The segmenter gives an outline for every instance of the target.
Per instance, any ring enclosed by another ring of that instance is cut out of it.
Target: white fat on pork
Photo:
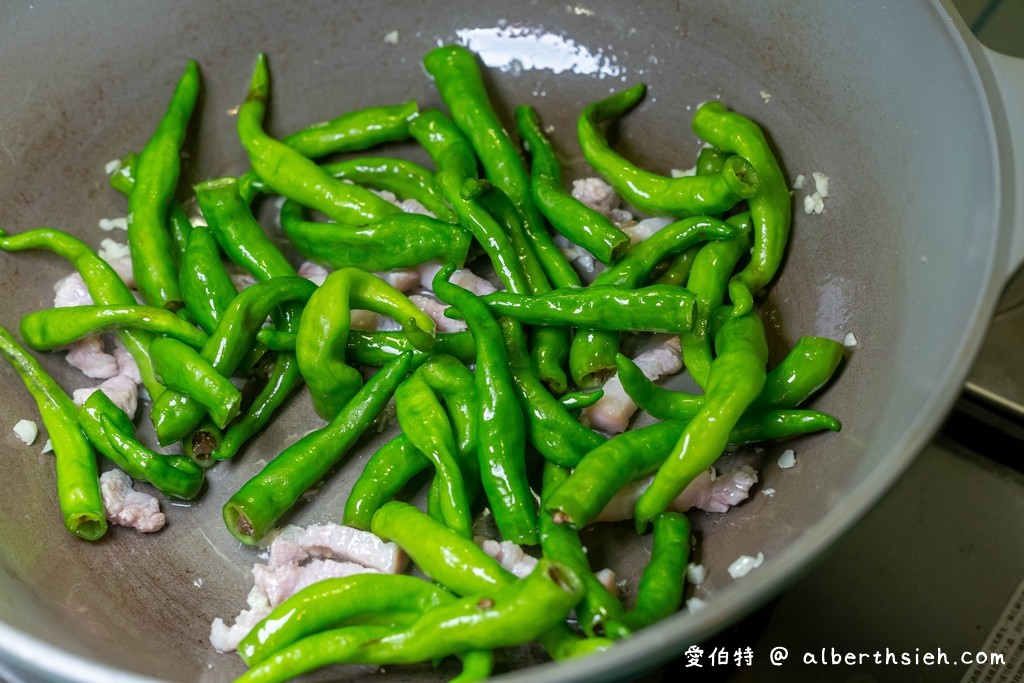
[[[644,219],[632,225],[621,228],[630,237],[631,245],[645,240],[660,230],[673,223],[675,219],[668,217],[662,217],[658,216]]]
[[[322,285],[324,281],[331,271],[327,268],[311,261],[306,261],[301,263],[297,271],[298,276],[308,279],[313,282],[318,286]]]
[[[92,305],[94,302],[81,275],[76,271],[58,280],[53,287],[55,293],[53,306],[58,308],[85,305]]]
[[[138,385],[133,378],[126,374],[118,374],[93,387],[73,390],[73,400],[75,404],[81,406],[94,391],[102,391],[116,405],[127,414],[129,418],[134,419],[138,407],[139,389]]]
[[[408,558],[394,543],[386,542],[370,532],[330,523],[307,527],[287,526],[276,533],[267,550],[267,564],[255,564],[252,570],[254,585],[247,598],[248,609],[242,610],[230,627],[222,618],[215,618],[211,625],[210,643],[220,652],[234,651],[241,639],[273,608],[300,590],[321,580],[363,573],[399,573],[407,566]]]
[[[116,357],[106,352],[104,346],[104,340],[98,336],[91,336],[76,341],[68,346],[65,358],[67,362],[87,376],[94,379],[109,379],[120,373]]]
[[[103,473],[100,477],[100,483],[103,502],[107,518],[112,524],[131,527],[143,532],[154,532],[160,530],[165,524],[165,515],[160,511],[158,499],[147,493],[134,490],[132,479],[124,472],[118,469],[113,469]]]
[[[118,374],[126,377],[138,384],[142,382],[140,370],[134,358],[118,337],[114,336],[113,349],[112,354],[116,361],[118,366]]]
[[[758,480],[757,473],[749,465],[744,465],[720,476],[716,476],[714,468],[708,468],[695,478],[669,505],[669,509],[678,512],[686,512],[692,509],[699,509],[707,512],[724,513],[749,497],[749,491]],[[628,484],[620,489],[593,521],[598,522],[614,522],[632,519],[637,501],[650,485],[654,477],[653,474]]]
[[[530,574],[538,563],[538,559],[528,554],[518,545],[510,541],[499,541],[483,537],[478,537],[474,540],[487,554],[493,558],[505,569],[517,577],[522,578]]]
[[[322,580],[343,577],[365,573],[382,573],[377,570],[353,562],[316,558],[304,564],[295,563],[275,566],[265,565],[254,565],[253,570],[254,584],[266,597],[271,606],[275,607],[286,599],[300,590]]]
[[[610,434],[621,433],[628,428],[630,420],[638,407],[625,391],[617,374],[607,380],[602,388],[604,393],[598,401],[581,412],[581,422],[597,430]],[[670,336],[662,343],[637,355],[633,360],[646,376],[653,381],[680,372],[682,368],[680,344],[678,336]]]
[[[460,332],[468,329],[467,324],[463,320],[446,317],[445,311],[449,306],[433,297],[425,294],[413,294],[408,297],[413,304],[434,321],[438,333]]]
[[[420,274],[418,270],[414,268],[402,268],[389,271],[373,273],[379,278],[396,289],[404,293],[410,292],[420,286]]]
[[[211,624],[210,643],[218,652],[229,652],[237,650],[240,641],[261,621],[273,610],[267,598],[255,584],[247,597],[248,608],[241,611],[231,626],[227,625],[222,618],[216,617]]]
[[[407,556],[393,543],[384,541],[373,533],[352,527],[327,523],[305,527],[287,526],[276,535],[269,547],[268,564],[274,566],[300,563],[312,558],[324,558],[357,563],[384,573],[397,573],[403,570],[408,561]]]
[[[129,245],[106,237],[101,242],[97,254],[110,265],[129,288],[135,289],[135,282]]]
[[[597,177],[588,177],[573,180],[572,184],[571,195],[576,199],[592,209],[610,218],[613,210],[618,208],[622,201],[612,186],[602,179]]]

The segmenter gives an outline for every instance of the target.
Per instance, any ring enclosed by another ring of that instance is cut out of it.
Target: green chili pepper
[[[691,330],[694,320],[695,295],[687,289],[672,285],[654,285],[638,288],[596,284],[585,288],[557,289],[544,294],[530,296],[506,292],[496,292],[480,296],[495,317],[509,317],[529,325],[579,326],[594,330],[679,333]],[[454,318],[460,317],[460,312],[448,309],[446,316]]]
[[[595,390],[591,391],[580,391],[568,393],[560,397],[558,401],[567,411],[572,412],[580,411],[595,404],[602,398],[604,394],[603,390]]]
[[[525,336],[521,327],[506,319],[501,322],[508,352],[509,364],[524,417],[529,443],[547,460],[566,467],[574,467],[584,455],[604,442],[604,437],[583,425],[570,413],[568,408],[548,391],[534,371],[527,353]]]
[[[760,409],[744,415],[737,423],[730,436],[729,445],[736,446],[767,441],[781,440],[823,431],[841,431],[841,423],[834,416],[814,410],[789,409]]]
[[[730,154],[724,151],[711,146],[706,146],[701,148],[697,158],[697,162],[694,169],[696,175],[713,175],[720,174]]]
[[[396,614],[412,613],[417,615],[433,607],[453,601],[455,597],[443,588],[419,578],[403,575],[365,573],[322,580],[298,591],[277,606],[238,643],[238,653],[248,665],[254,666],[290,644],[317,632],[347,624],[357,619],[365,623],[367,618],[377,616],[388,618]]]
[[[548,512],[541,512],[539,524],[541,547],[546,558],[564,563],[580,576],[585,591],[576,609],[577,621],[588,636],[607,636],[613,640],[629,636],[632,630],[624,624],[625,611],[619,599],[610,593],[594,574],[584,547],[576,531],[565,524],[556,524]],[[554,491],[568,476],[568,470],[549,461],[544,464],[542,491]]]
[[[207,228],[199,227],[191,232],[186,246],[181,258],[181,265],[179,269],[179,284],[185,305],[192,319],[207,333],[212,333],[223,313],[237,294],[237,289],[224,265],[219,247],[211,231]]]
[[[563,620],[578,600],[582,591],[579,580],[568,568],[560,564],[542,561],[530,576],[487,593],[463,598],[431,608],[408,626],[377,637],[363,627],[349,627],[318,633],[299,641],[275,655],[288,665],[283,671],[276,671],[271,659],[260,671],[259,678],[244,677],[238,680],[280,681],[332,664],[346,663],[377,664],[409,664],[438,660],[448,656],[527,643]]]
[[[102,390],[92,392],[77,412],[78,424],[95,448],[134,479],[149,482],[164,494],[174,498],[189,500],[198,496],[204,482],[204,470],[187,457],[173,454],[161,454],[150,449],[137,440],[133,421]]]
[[[242,290],[222,316],[220,323],[201,350],[201,355],[224,376],[230,376],[250,350],[261,327],[269,314],[284,302],[307,300],[318,288],[310,280],[298,277],[275,277]],[[180,440],[197,426],[206,414],[205,409],[195,400],[177,391],[166,390],[152,405],[151,416],[159,442],[164,445]]]
[[[172,199],[167,210],[167,227],[173,249],[172,259],[179,264],[186,250],[193,226],[185,210],[179,201]],[[131,152],[120,159],[116,169],[109,177],[109,183],[114,189],[128,197],[135,183],[135,169],[138,159],[138,154]]]
[[[441,301],[460,308],[476,344],[476,384],[479,407],[478,430],[478,449],[482,484],[496,523],[504,539],[519,543],[532,544],[536,542],[536,506],[526,476],[524,417],[515,397],[516,391],[501,328],[486,306],[476,295],[447,281],[455,268],[451,263],[441,269],[433,280],[433,290]]]
[[[407,351],[412,352],[414,357],[413,365],[418,366],[434,354],[450,355],[464,363],[472,363],[475,359],[475,347],[471,334],[467,331],[440,333],[435,334],[434,345],[429,353],[417,351],[402,331],[380,331],[350,330],[347,342],[346,356],[356,365],[366,365],[378,367],[385,364],[399,353]],[[271,350],[295,350],[296,334],[263,328],[258,334],[258,338]]]
[[[56,460],[57,497],[66,528],[78,537],[93,541],[105,535],[107,523],[101,494],[95,453],[89,441],[78,425],[76,408],[71,399],[47,373],[33,356],[5,329],[0,326],[0,351],[16,372],[35,401],[52,444]]]
[[[423,64],[427,72],[433,77],[442,100],[448,108],[455,123],[468,139],[485,171],[485,177],[506,193],[518,209],[527,235],[552,284],[559,286],[579,285],[579,278],[547,232],[543,218],[531,198],[529,176],[519,150],[503,126],[489,98],[476,56],[467,49],[458,45],[445,45],[434,49],[424,56]]]
[[[627,202],[639,210],[651,214],[682,216],[724,213],[741,201],[753,196],[761,184],[756,165],[736,155],[727,159],[720,174],[672,178],[656,174],[638,167],[612,149],[601,127],[602,123],[620,116],[637,105],[644,96],[646,85],[640,83],[634,86],[587,105],[578,118],[577,133],[580,146],[586,159],[615,189]]]
[[[237,123],[238,135],[254,170],[275,192],[321,212],[330,218],[344,224],[364,225],[391,213],[398,213],[400,209],[366,189],[334,178],[313,161],[282,142],[267,135],[262,128],[269,92],[269,74],[265,55],[258,56],[246,99],[238,109]]]
[[[539,114],[530,105],[521,105],[515,109],[518,130],[530,154],[531,164],[530,188],[534,202],[555,229],[569,240],[585,249],[601,262],[607,265],[614,261],[629,245],[631,238],[606,217],[575,198],[564,190],[561,165],[551,144],[542,130]]]
[[[737,262],[750,250],[750,216],[748,212],[728,218],[727,222],[743,230],[736,236],[726,240],[707,242],[695,256],[687,281],[687,289],[696,296],[696,310],[692,330],[684,331],[680,336],[681,350],[687,370],[699,387],[705,388],[713,356],[709,331],[712,314],[723,303],[729,280]]]
[[[284,143],[304,156],[316,158],[339,152],[353,152],[392,142],[399,142],[408,138],[408,122],[419,110],[417,102],[411,100],[399,104],[368,107],[347,112],[331,120],[314,124],[283,138]]]
[[[20,332],[27,345],[37,350],[51,350],[62,347],[92,335],[122,328],[129,327],[173,338],[192,347],[201,347],[210,340],[207,334],[168,310],[141,304],[127,305],[86,305],[36,310],[23,316],[20,325]]]
[[[400,198],[415,200],[440,220],[452,223],[457,221],[455,214],[445,201],[437,185],[434,173],[420,165],[405,159],[389,157],[362,157],[323,165],[324,169],[334,177],[379,190],[390,191]]]
[[[751,409],[770,408],[794,408],[800,405],[830,380],[843,357],[844,349],[840,343],[825,337],[801,337],[786,357],[767,374],[764,389],[751,405]],[[624,389],[639,408],[659,419],[691,419],[704,403],[704,396],[669,389],[652,382],[632,360],[620,354],[617,360],[618,375]]]
[[[400,433],[377,449],[369,459],[354,483],[345,503],[342,519],[343,524],[368,531],[375,514],[382,506],[396,496],[406,484],[421,472],[430,466],[430,460],[414,446],[406,435]]]
[[[180,173],[180,152],[199,93],[200,80],[197,62],[189,61],[176,86],[166,113],[157,126],[156,130],[139,155],[135,169],[136,181],[128,196],[128,240],[137,287],[146,302],[154,306],[176,310],[183,305],[174,261],[172,245],[167,228],[167,212],[175,191]]]
[[[583,595],[582,580],[566,565],[548,560],[541,560],[533,571],[525,578],[477,595],[468,596],[430,609],[409,627],[375,641],[367,641],[353,659],[357,662],[371,664],[407,664],[429,661],[459,653],[484,649],[488,650],[523,644],[539,638],[563,622]]]
[[[696,255],[703,245],[697,244],[671,258],[665,266],[657,271],[652,280],[654,284],[670,284],[680,286],[685,286]]]
[[[626,621],[634,630],[646,627],[670,616],[677,611],[682,603],[686,571],[690,548],[690,524],[685,515],[674,512],[664,512],[653,519],[653,541],[650,558],[642,574],[638,585],[635,605],[625,616]]]
[[[302,208],[298,203],[289,200],[283,204],[280,214],[281,226],[295,247],[305,258],[334,268],[357,267],[373,271],[381,271],[415,266],[430,261],[455,262],[461,265],[467,257],[472,236],[457,225],[421,214],[401,213],[385,216],[367,225],[359,227],[305,220]]]
[[[371,531],[382,539],[396,543],[423,573],[457,595],[463,596],[484,592],[513,582],[516,578],[471,540],[433,519],[412,505],[398,501],[390,501],[380,506],[372,518]]]
[[[215,425],[222,429],[238,415],[242,400],[241,392],[228,378],[220,374],[213,365],[192,348],[170,337],[158,337],[149,345],[156,372],[165,386],[189,396],[206,408]]]
[[[652,472],[661,464],[677,441],[686,424],[685,420],[670,420],[653,424],[616,435],[590,452],[579,462],[565,482],[549,493],[545,492],[544,508],[558,524],[569,524],[572,528],[581,529],[597,516],[621,487]]]
[[[741,416],[762,391],[766,380],[767,347],[763,323],[755,313],[726,319],[714,333],[716,356],[711,366],[704,405],[687,425],[671,453],[658,469],[650,487],[638,499],[635,510],[635,522],[638,530],[642,530],[649,521],[667,509],[669,503],[702,471],[712,464],[728,445],[729,435]]]
[[[764,389],[752,405],[756,407],[768,407],[791,408],[800,405],[829,382],[835,373],[845,354],[845,348],[840,342],[819,336],[805,336],[799,338],[788,354],[768,373]]]
[[[409,126],[410,133],[425,149],[433,161],[436,169],[436,181],[442,195],[454,210],[461,226],[470,232],[488,257],[497,275],[509,291],[524,292],[530,291],[518,257],[505,230],[478,202],[464,198],[461,193],[466,180],[477,176],[477,161],[469,141],[450,118],[437,109],[427,109],[411,120]]]
[[[637,287],[651,274],[658,263],[671,256],[685,251],[695,244],[710,240],[731,238],[739,231],[737,227],[710,217],[698,216],[683,219],[666,226],[643,241],[632,246],[617,262],[597,276],[589,287],[612,284],[628,287]],[[615,333],[597,331],[580,328],[577,332],[570,347],[569,369],[575,383],[581,388],[591,388],[601,385],[614,370],[615,356],[619,348],[619,336]]]
[[[461,193],[464,198],[478,201],[504,228],[521,263],[528,292],[532,294],[548,294],[552,289],[552,285],[527,234],[519,213],[509,197],[501,190],[488,181],[472,178],[465,180]],[[533,334],[533,355],[538,374],[558,394],[564,393],[568,384],[568,378],[564,369],[568,354],[569,330],[540,326]],[[579,284],[578,277],[575,281],[556,283],[559,287],[573,287]]]
[[[393,626],[373,625],[345,626],[309,635],[272,654],[266,659],[258,663],[235,679],[233,683],[283,683],[294,680],[301,675],[336,663],[350,660],[364,643],[383,637],[395,631]]]
[[[395,542],[427,576],[458,595],[470,595],[487,592],[516,582],[515,576],[505,569],[471,540],[446,527],[412,505],[398,501],[392,501],[382,505],[373,517],[371,530],[383,539]],[[583,638],[564,624],[552,628],[539,638],[551,657],[557,660],[567,659],[605,649],[611,645],[611,641],[604,638]]]
[[[223,506],[223,517],[228,530],[241,542],[251,545],[257,543],[306,491],[316,484],[342,460],[380,413],[407,372],[411,361],[410,354],[402,354],[379,371],[363,385],[342,410],[325,426],[310,433],[287,448],[240,488]]]
[[[754,170],[759,181],[755,192],[747,198],[753,224],[753,248],[749,262],[730,284],[729,291],[737,316],[750,310],[753,304],[752,297],[758,295],[773,279],[782,261],[789,235],[792,210],[789,189],[777,160],[760,127],[745,116],[728,110],[719,101],[704,103],[696,112],[692,122],[693,131],[716,147],[739,158],[745,159]]]
[[[194,188],[198,203],[218,244],[233,262],[243,268],[260,282],[276,277],[294,277],[297,273],[286,257],[270,239],[256,220],[241,195],[239,182],[231,176],[197,183]],[[303,382],[293,347],[276,356],[270,373],[260,391],[246,410],[226,431],[211,454],[214,460],[229,459],[253,436],[261,430],[275,413]],[[275,321],[284,333],[295,334],[300,313],[298,304],[287,304],[273,313]]]
[[[410,375],[395,391],[396,414],[400,425],[411,443],[430,460],[435,469],[435,480],[439,485],[441,515],[448,526],[465,536],[472,537],[472,514],[457,451],[456,441],[451,422],[440,401],[419,370]]]
[[[348,363],[345,356],[351,308],[365,309],[389,316],[401,323],[406,334],[414,345],[422,349],[430,347],[436,325],[403,294],[385,281],[359,268],[342,268],[331,273],[308,301],[300,319],[296,343],[296,355],[300,369],[310,390],[316,410],[325,419],[331,419],[354,394],[362,383],[362,374]]]
[[[7,251],[20,251],[30,249],[47,249],[70,261],[82,277],[94,302],[101,305],[137,305],[136,300],[132,292],[109,264],[104,261],[93,249],[77,238],[65,232],[50,228],[40,228],[9,236],[0,229],[0,249]],[[115,332],[136,361],[144,385],[151,398],[156,399],[165,389],[156,379],[148,353],[149,344],[153,337],[151,333],[142,330],[120,329]]]
[[[471,650],[466,652],[455,654],[461,659],[463,668],[459,674],[451,679],[451,683],[472,683],[489,679],[492,674],[494,666],[494,655],[492,650]]]

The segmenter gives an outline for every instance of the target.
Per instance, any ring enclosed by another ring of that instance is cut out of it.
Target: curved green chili
[[[564,404],[550,393],[534,371],[527,352],[525,335],[521,327],[506,319],[501,322],[507,348],[510,367],[524,417],[529,443],[547,460],[566,467],[573,467],[589,452],[606,441],[603,436],[580,423]]]
[[[696,297],[689,290],[675,285],[654,285],[638,288],[596,284],[585,288],[556,289],[540,295],[530,296],[500,291],[480,296],[495,317],[509,317],[528,325],[580,326],[590,330],[681,333],[693,328]],[[448,317],[460,317],[458,310],[445,312]]]
[[[778,408],[796,408],[831,380],[844,354],[844,347],[837,341],[821,337],[807,336],[800,338],[782,361],[767,373],[764,388],[751,405],[751,409]],[[704,403],[704,396],[665,388],[651,381],[631,359],[621,354],[617,357],[617,371],[624,390],[639,408],[659,419],[691,419]]]
[[[370,530],[374,514],[386,503],[396,496],[408,482],[431,465],[430,460],[416,448],[405,434],[400,433],[381,446],[372,454],[354,483],[345,501],[341,523],[360,529]]]
[[[517,579],[471,540],[460,535],[411,505],[398,501],[391,501],[380,507],[373,518],[371,530],[383,539],[395,542],[425,575],[458,595],[464,596],[487,592],[514,583]],[[551,628],[538,638],[553,659],[562,660],[606,649],[612,644],[607,638],[583,638],[565,624]]]
[[[104,332],[128,327],[173,338],[191,347],[200,348],[210,340],[208,335],[174,313],[165,309],[141,304],[126,305],[85,305],[36,310],[26,314],[20,321],[20,332],[27,345],[37,350],[51,350],[62,347],[89,336]]]
[[[685,287],[696,296],[696,309],[693,328],[680,335],[681,350],[687,370],[699,387],[705,388],[713,355],[711,347],[710,328],[712,314],[723,302],[730,278],[737,263],[750,249],[750,216],[747,212],[729,218],[726,222],[741,228],[741,232],[731,239],[707,242],[695,256]]]
[[[573,281],[554,283],[549,282],[549,278],[526,232],[521,216],[506,193],[489,181],[471,178],[463,184],[461,194],[465,199],[478,201],[504,228],[521,263],[528,292],[535,295],[550,293],[553,284],[557,287],[576,287],[579,283],[578,278]],[[532,340],[534,360],[538,374],[558,395],[567,390],[568,381],[565,366],[568,354],[569,330],[542,326],[534,331]]]
[[[551,282],[557,286],[579,283],[579,277],[554,243],[531,196],[529,176],[519,150],[502,124],[489,98],[476,55],[460,45],[444,45],[428,52],[422,60],[426,71],[433,77],[441,98],[451,113],[453,121],[468,139],[484,170],[485,177],[505,192],[519,211],[525,231]]]
[[[33,356],[5,329],[0,326],[0,353],[5,357],[35,401],[54,450],[57,481],[57,497],[66,528],[78,537],[94,542],[106,533],[107,523],[100,488],[96,456],[92,446],[78,425],[76,408],[71,399],[47,373]]]
[[[440,193],[434,173],[419,164],[405,159],[390,157],[362,157],[323,165],[324,169],[335,177],[379,190],[392,192],[399,198],[405,200],[411,199],[416,201],[440,220],[448,222],[456,222],[457,218]]]
[[[652,214],[679,216],[724,213],[741,201],[753,196],[762,183],[755,166],[737,155],[727,159],[719,175],[685,176],[674,178],[659,175],[640,168],[613,150],[609,144],[601,124],[622,115],[637,105],[644,96],[646,85],[640,83],[629,88],[587,105],[580,114],[577,125],[578,141],[585,157],[592,167],[613,186],[620,196],[640,211]]]
[[[128,196],[128,240],[137,287],[144,300],[151,305],[176,310],[183,305],[174,261],[172,245],[167,228],[167,213],[179,179],[181,149],[198,96],[200,83],[198,64],[190,60],[177,84],[166,112],[153,135],[139,154],[135,168],[136,180]]]
[[[648,522],[667,509],[669,503],[702,471],[712,464],[728,445],[730,433],[745,411],[761,392],[765,384],[768,353],[763,322],[755,313],[727,318],[714,333],[716,357],[712,362],[704,404],[684,430],[672,451],[658,469],[651,484],[638,500],[635,509],[635,522],[638,530],[643,529]],[[729,315],[729,311],[720,309],[723,315]]]
[[[320,212],[341,223],[359,225],[370,223],[386,215],[399,212],[399,208],[366,189],[334,178],[313,161],[282,142],[267,135],[262,126],[269,94],[269,73],[265,55],[259,54],[245,100],[238,110],[237,121],[238,135],[254,171],[276,192]]]
[[[402,354],[371,377],[327,425],[310,433],[284,450],[250,479],[223,505],[223,517],[228,530],[240,541],[249,545],[257,543],[306,491],[316,484],[343,459],[381,412],[408,371],[411,359],[410,354]]]
[[[186,249],[193,227],[192,223],[183,207],[179,201],[172,199],[167,210],[167,227],[173,249],[172,257],[176,263],[180,263]],[[135,183],[135,168],[139,155],[131,151],[119,160],[117,168],[109,175],[109,183],[111,187],[127,197],[130,193]]]
[[[519,543],[536,543],[536,506],[526,475],[524,416],[516,398],[516,389],[501,328],[486,306],[476,295],[447,281],[456,267],[451,263],[441,269],[433,280],[434,293],[443,301],[461,309],[476,345],[476,384],[479,407],[478,432],[478,447],[482,484],[496,523],[504,539]]]
[[[452,424],[444,407],[422,374],[417,369],[395,391],[395,405],[397,418],[401,427],[411,443],[432,462],[435,470],[435,480],[438,484],[440,512],[445,524],[464,536],[472,537],[472,515]]]
[[[544,508],[556,523],[565,523],[576,529],[582,529],[599,514],[622,486],[654,471],[662,463],[678,440],[686,424],[685,420],[670,420],[656,423],[616,435],[586,455],[562,484],[545,496]]]
[[[46,249],[70,261],[82,278],[94,302],[101,305],[138,305],[134,295],[115,270],[90,247],[79,239],[65,232],[51,228],[38,228],[15,235],[9,235],[0,229],[0,249],[7,251],[20,251],[30,249]],[[128,329],[118,329],[116,334],[136,361],[144,385],[151,398],[156,399],[165,389],[156,379],[148,353],[149,344],[153,337],[151,333],[142,330]]]
[[[190,234],[182,256],[179,271],[179,282],[184,303],[192,319],[208,334],[214,330],[222,314],[237,294],[237,289],[224,265],[219,247],[211,231],[204,227],[196,227]]]
[[[596,277],[589,287],[610,284],[636,288],[653,272],[657,264],[674,255],[684,252],[695,244],[710,240],[731,238],[739,232],[739,228],[714,218],[703,216],[683,218],[663,228],[643,241],[631,246],[619,260]],[[581,328],[577,332],[570,347],[569,366],[570,372],[577,386],[584,388],[592,388],[600,385],[612,374],[619,345],[619,336],[615,333],[598,331]]]
[[[489,259],[497,275],[509,291],[524,292],[530,291],[518,257],[505,230],[478,202],[462,197],[462,190],[466,180],[477,176],[477,161],[470,143],[451,119],[438,109],[427,109],[411,120],[409,125],[410,133],[428,153],[435,165],[437,184],[444,198],[453,208],[461,226],[470,232]]]
[[[204,470],[186,456],[156,453],[137,440],[133,421],[101,389],[92,393],[78,409],[77,414],[78,423],[95,448],[134,479],[148,482],[167,496],[190,501],[197,496],[204,483]]]
[[[366,573],[342,577],[325,579],[300,590],[277,606],[239,642],[237,650],[242,659],[250,666],[258,664],[288,645],[317,632],[374,616],[388,617],[397,613],[417,614],[455,599],[453,595],[443,588],[419,578],[403,575]]]
[[[629,636],[631,631],[624,620],[625,611],[618,597],[612,595],[594,574],[585,550],[577,531],[564,524],[555,523],[548,512],[541,512],[539,524],[541,547],[546,558],[559,561],[569,566],[580,576],[585,590],[581,600],[576,609],[577,621],[588,636],[607,636],[613,640]],[[552,491],[569,476],[566,469],[549,461],[544,463],[542,491]]]
[[[275,277],[242,290],[224,313],[218,326],[201,350],[201,355],[224,376],[230,376],[250,351],[258,333],[269,314],[282,304],[292,301],[306,301],[317,289],[316,285],[307,279],[298,277]],[[151,416],[159,443],[163,445],[179,440],[196,428],[207,413],[200,403],[177,391],[167,390],[152,403]]]
[[[760,293],[773,279],[782,261],[790,231],[792,211],[789,189],[779,164],[761,128],[749,118],[729,110],[720,102],[711,101],[698,108],[691,123],[693,131],[717,148],[743,159],[753,168],[759,181],[756,191],[747,198],[753,224],[753,248],[749,262],[733,279],[728,288],[738,316],[750,310],[753,304],[752,298]]]
[[[429,261],[452,262],[462,265],[467,257],[472,236],[457,225],[421,214],[401,213],[385,216],[371,223],[359,227],[305,220],[302,205],[290,200],[282,205],[279,218],[282,228],[294,246],[305,258],[333,268],[358,267],[372,271],[384,271],[398,268],[413,267]]]
[[[638,583],[635,605],[625,615],[626,622],[634,629],[640,629],[670,616],[678,611],[683,599],[687,563],[690,552],[690,525],[686,515],[669,511],[656,516],[653,521],[653,539],[651,555]]]
[[[149,345],[156,372],[166,387],[189,396],[204,407],[217,427],[223,429],[238,413],[241,407],[242,393],[227,377],[219,373],[213,365],[192,348],[170,337],[158,337]]]
[[[193,188],[199,205],[217,242],[228,258],[261,282],[274,277],[295,277],[296,270],[259,224],[241,194],[240,183],[232,176],[197,183]],[[265,383],[246,410],[224,433],[211,453],[213,460],[229,459],[253,436],[263,428],[272,416],[303,382],[295,355],[294,348],[277,354]],[[291,334],[296,332],[300,313],[298,304],[287,304],[272,314],[281,332]]]
[[[345,355],[352,308],[371,310],[391,317],[400,323],[413,344],[421,348],[430,348],[436,324],[402,293],[380,278],[358,268],[343,268],[331,272],[324,282],[310,298],[301,315],[296,340],[296,355],[300,369],[312,395],[315,410],[325,419],[331,419],[363,383],[361,372],[347,363]]]
[[[555,229],[572,242],[585,249],[601,262],[607,265],[614,261],[629,245],[630,238],[605,216],[578,200],[564,189],[561,166],[553,148],[542,130],[539,114],[530,105],[521,105],[515,110],[518,130],[530,155],[531,163],[530,188],[534,202]]]

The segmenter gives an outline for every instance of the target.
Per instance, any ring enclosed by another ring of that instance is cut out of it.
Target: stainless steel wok
[[[182,184],[246,168],[231,112],[240,103],[257,51],[268,53],[273,77],[270,130],[279,135],[357,107],[417,98],[423,106],[439,103],[418,59],[441,41],[461,41],[482,54],[496,101],[505,113],[522,101],[536,105],[566,158],[582,170],[572,122],[583,104],[639,80],[649,83],[648,100],[620,126],[618,142],[628,154],[661,171],[691,165],[700,143],[688,129],[695,104],[715,98],[761,122],[779,151],[788,177],[822,170],[832,180],[824,214],[805,215],[797,191],[794,231],[784,271],[767,300],[777,350],[806,333],[858,340],[838,381],[816,404],[843,420],[842,432],[796,441],[797,468],[781,471],[775,464],[782,446],[731,456],[756,465],[775,496],[758,496],[726,515],[695,516],[699,560],[709,568],[707,608],[657,624],[605,654],[557,666],[524,655],[509,678],[603,680],[638,674],[721,629],[775,595],[815,561],[892,483],[936,429],[960,389],[1002,288],[1024,251],[1024,64],[982,49],[946,3],[934,2],[559,2],[51,2],[4,2],[0,16],[0,226],[12,232],[47,225],[72,231],[96,246],[105,235],[96,227],[100,218],[124,216],[125,201],[105,185],[104,163],[144,145],[187,58],[199,60],[205,87]],[[120,528],[95,545],[76,540],[63,529],[56,507],[52,458],[18,442],[9,427],[36,410],[12,371],[3,366],[0,390],[3,495],[0,499],[0,654],[11,671],[38,678],[101,681],[155,679],[225,681],[244,670],[236,655],[214,653],[207,640],[212,617],[233,617],[244,604],[255,554],[229,537],[221,520],[220,505],[267,458],[312,424],[310,404],[301,396],[244,455],[211,471],[209,490],[193,505],[167,505],[168,528],[149,538]],[[0,254],[1,324],[14,330],[21,314],[52,304],[51,285],[71,268],[49,253]],[[632,581],[641,567],[644,549],[629,530],[610,526],[587,537],[596,556]],[[301,524],[337,518],[363,452],[288,521]],[[765,565],[735,582],[724,569],[738,554],[765,554]],[[87,383],[55,354],[42,361],[70,389]]]

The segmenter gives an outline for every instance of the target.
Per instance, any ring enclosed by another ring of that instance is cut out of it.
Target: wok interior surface
[[[180,196],[198,179],[243,172],[248,166],[234,131],[233,109],[241,102],[257,52],[267,53],[272,75],[269,132],[278,136],[354,108],[416,99],[422,107],[440,104],[419,59],[438,43],[459,41],[481,52],[495,105],[507,117],[519,102],[535,105],[574,177],[586,172],[575,139],[575,118],[584,104],[642,80],[650,86],[645,101],[614,130],[617,148],[659,173],[693,165],[700,143],[688,128],[695,105],[714,98],[760,122],[778,150],[788,179],[820,170],[832,179],[824,214],[808,217],[796,190],[793,233],[784,271],[765,302],[776,360],[801,334],[858,339],[837,382],[813,404],[843,421],[843,431],[727,456],[758,468],[762,481],[749,501],[726,515],[695,515],[696,559],[710,570],[698,594],[709,602],[705,610],[664,621],[605,655],[553,668],[531,650],[501,665],[515,676],[604,679],[646,668],[723,627],[782,588],[881,494],[937,426],[960,386],[994,301],[993,272],[1006,237],[1001,231],[988,107],[953,21],[929,3],[659,3],[455,3],[127,3],[5,5],[0,11],[0,225],[11,233],[47,225],[71,231],[95,246],[107,235],[96,228],[99,219],[125,215],[125,200],[107,186],[103,165],[145,144],[187,59],[198,59],[205,87],[188,144]],[[227,681],[244,669],[236,655],[214,653],[207,640],[213,617],[232,618],[244,607],[256,554],[229,536],[219,510],[228,496],[287,444],[318,424],[302,394],[245,453],[210,470],[208,488],[194,504],[164,504],[169,526],[147,537],[118,527],[94,545],[75,539],[62,528],[56,505],[52,457],[18,443],[9,426],[38,413],[16,375],[4,365],[0,393],[6,416],[2,438],[5,491],[0,512],[0,648],[24,666],[68,678],[115,680],[115,671],[174,680]],[[15,331],[21,314],[52,305],[52,284],[71,270],[66,261],[42,252],[2,255],[0,324]],[[634,587],[650,539],[637,539],[628,525],[613,525],[585,534],[596,566],[608,565]],[[339,519],[343,499],[372,446],[363,449],[286,522],[301,524]],[[44,365],[69,390],[90,384],[56,355],[41,354]],[[730,579],[725,569],[738,555],[765,553],[765,565],[739,581]],[[798,467],[779,471],[775,460],[786,446],[796,450]],[[431,669],[396,670],[373,676],[438,676]]]

